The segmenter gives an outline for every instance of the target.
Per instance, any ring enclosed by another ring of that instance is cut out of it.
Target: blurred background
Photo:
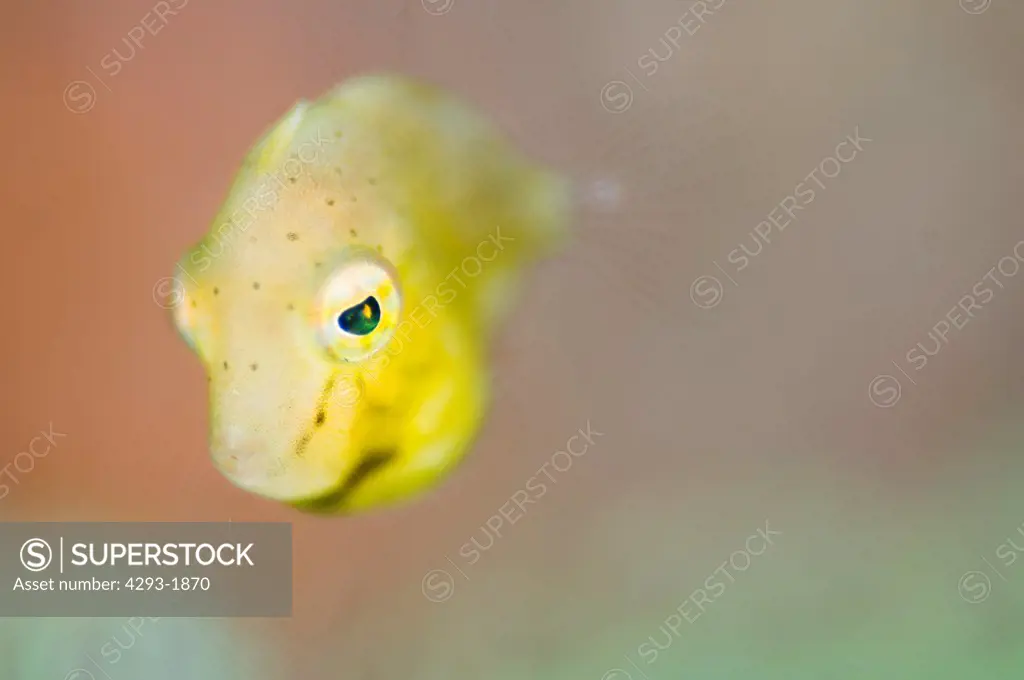
[[[17,679],[240,678],[251,680],[487,677],[646,680],[677,678],[1008,678],[1024,672],[1024,465],[1021,450],[1024,226],[1019,201],[1024,180],[1024,6],[1013,0],[648,1],[368,0],[352,1],[126,0],[115,3],[9,3],[0,34],[0,114],[10,134],[0,188],[7,211],[0,279],[12,322],[3,338],[0,466],[9,465],[41,430],[63,433],[48,456],[8,470],[0,520],[285,521],[294,523],[294,616],[279,620],[162,620],[144,628],[120,662],[73,674],[109,640],[128,638],[125,620],[4,620],[0,623],[0,677]],[[152,288],[207,229],[249,145],[294,102],[367,71],[398,71],[430,79],[478,104],[530,153],[580,182],[574,247],[539,270],[496,350],[497,398],[477,449],[451,481],[417,503],[360,517],[327,519],[301,515],[234,489],[208,461],[206,381]],[[595,442],[513,524],[490,519],[588,422]]]

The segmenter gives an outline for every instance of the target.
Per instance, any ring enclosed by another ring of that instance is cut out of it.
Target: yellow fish
[[[311,512],[352,513],[400,501],[431,488],[451,473],[475,441],[489,403],[491,342],[528,267],[564,246],[572,205],[568,181],[521,156],[476,110],[433,86],[390,74],[350,79],[313,102],[300,101],[263,136],[247,156],[223,206],[207,235],[180,260],[175,277],[179,301],[172,311],[177,328],[204,365],[209,381],[211,454],[216,467],[237,487]]]

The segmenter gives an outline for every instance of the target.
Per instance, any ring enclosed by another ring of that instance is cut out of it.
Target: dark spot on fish
[[[328,400],[329,400],[335,384],[335,376],[331,375],[326,381],[317,403],[317,414],[322,413]],[[301,459],[304,455],[307,446],[313,435],[312,431],[307,430],[302,435],[296,445],[294,452],[294,457]]]
[[[252,371],[256,371],[258,368],[258,364],[256,363],[252,363],[250,366],[250,367]]]
[[[334,199],[329,198],[325,200],[327,206],[333,206],[335,203]]]
[[[398,451],[395,449],[372,450],[365,453],[357,466],[337,488],[318,497],[295,504],[299,509],[315,513],[332,511],[338,509],[353,492],[373,475],[392,462],[398,457]]]
[[[297,178],[295,177],[288,177],[288,181],[293,184],[294,184],[297,182]]]
[[[219,295],[219,289],[218,287],[214,287],[213,290],[213,294],[216,295],[214,296]]]
[[[223,361],[223,366],[224,370],[228,370],[229,369],[229,365],[227,361]]]
[[[326,419],[326,415],[323,410],[319,410],[316,415],[315,420],[315,425],[318,427],[323,425]]]
[[[258,290],[260,289],[260,285],[259,282],[254,282],[253,284],[253,288],[254,290]]]
[[[350,229],[350,235],[354,238],[358,236],[357,231],[354,229]]]
[[[315,268],[317,268],[321,267],[322,263],[318,261],[315,261],[314,264]]]
[[[353,195],[352,194],[351,201],[353,202],[357,202],[358,200],[357,196]]]
[[[295,308],[293,303],[288,303],[287,308],[290,311],[294,310]]]
[[[294,232],[288,232],[286,236],[289,241],[296,241],[299,239],[298,235]]]
[[[368,178],[368,183],[371,185],[376,185],[377,183],[377,179],[372,177]]]

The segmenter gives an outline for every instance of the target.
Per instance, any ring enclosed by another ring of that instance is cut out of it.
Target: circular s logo
[[[454,4],[454,0],[421,0],[421,4],[426,12],[434,16],[439,16],[448,13],[452,8]]]
[[[883,408],[890,408],[896,405],[901,396],[901,386],[898,380],[894,377],[890,375],[880,375],[875,377],[869,385],[869,399],[876,407]]]
[[[47,542],[38,538],[32,538],[25,542],[22,547],[20,553],[20,558],[23,565],[27,570],[34,572],[39,572],[44,570],[49,566],[52,561],[52,550]]]
[[[96,90],[92,85],[84,81],[79,80],[71,82],[67,85],[63,93],[63,100],[67,109],[73,113],[78,114],[86,113],[92,109],[95,104],[96,98]]]
[[[695,305],[704,309],[709,309],[714,307],[721,301],[724,294],[724,290],[723,286],[719,280],[712,276],[704,275],[695,279],[690,288],[690,296]]]
[[[439,569],[433,569],[425,575],[422,581],[422,591],[425,597],[430,601],[436,603],[447,601],[454,594],[454,578],[446,571]]]
[[[960,0],[960,6],[963,11],[967,13],[976,15],[984,12],[991,6],[991,0]]]
[[[185,290],[183,284],[175,277],[163,277],[154,284],[152,292],[153,299],[156,304],[163,309],[172,309],[177,307],[184,301],[185,295]]]
[[[980,603],[987,599],[991,590],[991,581],[985,573],[978,571],[971,571],[964,574],[960,579],[958,583],[958,591],[962,599],[967,602],[973,604]]]
[[[71,670],[65,677],[65,680],[95,680],[95,676],[87,670],[80,668]]]
[[[600,98],[602,106],[605,110],[611,113],[621,113],[630,108],[633,102],[633,94],[632,90],[627,83],[619,80],[614,80],[606,83],[602,89]]]
[[[352,375],[346,375],[339,379],[334,386],[334,395],[339,404],[345,407],[353,407],[358,404],[362,396],[361,382]]]
[[[632,676],[627,672],[620,668],[614,668],[609,670],[602,676],[602,680],[632,680]]]

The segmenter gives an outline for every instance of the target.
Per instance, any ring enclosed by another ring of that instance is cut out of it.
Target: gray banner
[[[0,614],[6,617],[106,617],[110,616],[187,617],[287,617],[292,615],[292,544],[290,523],[223,523],[0,523]]]

